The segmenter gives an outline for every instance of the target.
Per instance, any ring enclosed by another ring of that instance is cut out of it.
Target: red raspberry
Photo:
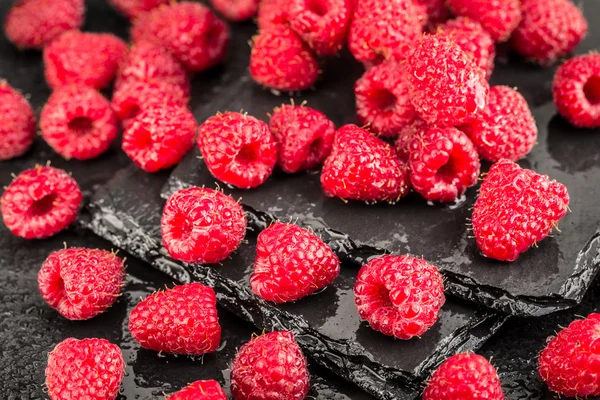
[[[429,126],[422,120],[417,117],[411,124],[406,126],[402,129],[401,129],[395,142],[395,149],[401,161],[408,164],[410,157],[410,144],[414,137],[419,137],[425,134],[429,130]]]
[[[331,151],[336,131],[335,126],[323,113],[305,106],[297,106],[293,105],[283,105],[275,109],[270,119],[270,129],[273,135],[280,145],[278,163],[285,172],[292,173],[302,170],[311,169],[323,163]]]
[[[190,263],[217,263],[225,259],[238,248],[245,235],[247,222],[243,209],[233,198],[213,189],[192,187],[178,191],[169,198],[164,209],[161,222],[161,229],[163,244],[171,256],[175,259]]]
[[[340,270],[340,262],[329,246],[313,233],[296,225],[277,222],[264,230],[258,235],[254,271],[250,278],[250,284],[253,292],[265,300],[280,303],[295,301],[320,290],[332,283],[339,274]]]
[[[314,85],[318,76],[318,64],[314,54],[295,32],[285,25],[277,25],[266,30],[260,31],[258,35],[253,38],[254,42],[251,52],[249,69],[252,77],[257,83],[276,90],[287,91],[299,91],[307,89]]]
[[[430,124],[442,126],[453,126],[472,121],[476,116],[484,110],[487,104],[489,85],[485,78],[485,74],[461,48],[457,45],[453,39],[443,35],[426,35],[416,46],[407,60],[406,64],[408,75],[408,82],[411,88],[411,101],[420,117]]]
[[[124,277],[124,261],[115,254],[105,250],[81,248],[71,248],[52,252],[43,263],[38,275],[38,287],[43,299],[54,309],[67,319],[74,320],[86,320],[100,314],[110,307],[117,299],[120,294]]]
[[[117,119],[109,102],[97,91],[93,88],[81,85],[68,85],[60,88],[53,92],[48,101],[42,110],[40,118],[40,125],[42,137],[56,152],[66,159],[74,158],[80,160],[85,160],[97,157],[106,151],[118,135]]]
[[[153,9],[163,4],[168,4],[172,0],[108,0],[111,5],[121,13],[130,19],[134,19],[140,16],[144,13]]]
[[[210,2],[215,9],[227,19],[233,21],[243,21],[251,18],[255,16],[257,12],[260,0],[210,0]]]
[[[441,275],[436,267],[422,259],[406,255],[399,256],[387,255],[373,259],[363,266],[358,273],[354,289],[355,301],[360,317],[368,322],[373,329],[389,336],[394,336],[399,339],[406,340],[422,335],[437,321],[440,309],[445,302],[443,281]]]
[[[227,400],[226,395],[219,383],[213,380],[200,380],[195,382],[194,382],[183,389],[166,397],[166,400]]]
[[[415,110],[410,101],[406,72],[403,66],[393,61],[388,61],[367,70],[354,86],[354,91],[356,98],[356,107],[359,124],[368,126],[372,132],[385,137],[396,137],[401,129],[412,122],[415,117]]]
[[[362,200],[368,202],[384,201],[395,202],[407,194],[409,190],[409,183],[407,167],[398,158],[393,147],[387,143],[375,137],[367,131],[354,125],[345,125],[338,130],[330,156],[325,161],[321,176],[321,182],[325,195],[331,197],[336,196],[344,200]]]
[[[64,171],[57,168],[37,166],[37,167],[21,172],[6,189],[0,200],[0,207],[5,225],[14,235],[28,239],[38,239],[50,237],[69,226],[77,218],[77,214],[82,198],[82,194],[75,180]]]
[[[190,111],[182,107],[169,104],[147,108],[138,114],[123,133],[122,144],[123,151],[141,168],[147,172],[156,172],[162,169],[170,168],[178,163],[192,147],[197,128],[197,123]]]
[[[501,160],[494,164],[480,187],[479,196],[475,203],[472,217],[473,231],[478,245],[484,256],[503,261],[513,261],[530,247],[546,237],[568,210],[569,196],[565,186],[531,170],[523,169],[510,160]]]
[[[558,59],[572,52],[586,34],[588,29],[587,22],[580,9],[568,0],[550,0],[546,1],[530,0],[522,0],[523,20],[514,32],[511,40],[513,49],[528,59],[544,66],[551,65]]]
[[[550,390],[566,397],[575,397],[600,396],[600,378],[598,365],[600,358],[600,313],[591,313],[586,319],[573,321],[568,327],[559,332],[557,336],[551,339],[539,357],[539,375],[547,384]]]
[[[231,390],[234,397],[238,400],[304,400],[309,390],[310,377],[307,368],[307,362],[300,348],[295,341],[292,333],[287,331],[269,333],[254,337],[247,343],[240,348],[233,362],[231,372]]]
[[[504,86],[494,86],[490,88],[488,106],[478,118],[472,123],[462,126],[461,130],[469,136],[481,157],[489,161],[494,162],[501,159],[518,160],[528,154],[536,143],[537,135],[537,127],[526,100],[514,89]]]
[[[158,7],[154,9],[135,21],[130,35],[135,43],[141,40],[149,40],[163,46],[168,50],[190,71],[199,72],[212,67],[222,62],[226,55],[230,34],[228,26],[209,9],[205,6],[199,3],[187,1],[176,3],[174,2],[168,5]]]
[[[414,0],[416,4],[422,5],[426,7],[428,17],[427,19],[429,23],[433,25],[444,22],[450,18],[450,13],[446,5],[445,0]]]
[[[9,85],[6,81],[0,80],[0,161],[17,157],[23,155],[31,146],[34,140],[36,131],[36,123],[34,114],[31,106],[25,97]]]
[[[43,55],[46,79],[50,87],[55,89],[61,86],[72,84],[86,85],[96,89],[101,89],[109,85],[116,75],[119,66],[125,58],[128,50],[127,46],[122,40],[111,34],[101,33],[86,33],[78,31],[69,31],[54,40],[44,48]]]
[[[449,358],[441,364],[431,377],[423,394],[423,400],[460,400],[464,399],[477,400],[504,400],[504,396],[499,378],[496,369],[483,357],[477,354],[465,353],[460,353]]]
[[[12,7],[6,17],[4,27],[7,39],[20,48],[26,48],[41,49],[55,38],[70,30],[80,28],[84,21],[85,7],[84,0],[19,0]]]
[[[221,328],[218,321],[215,292],[210,287],[197,283],[189,283],[153,293],[140,302],[131,312],[129,318],[129,329],[134,339],[144,348],[161,352],[177,354],[200,355],[216,351],[221,339]]]
[[[287,24],[287,15],[285,10],[287,6],[287,0],[261,0],[259,5],[257,21],[259,29],[264,30],[273,26],[283,24]]]
[[[223,182],[244,189],[253,188],[263,184],[271,174],[277,161],[278,153],[278,145],[271,133],[267,124],[251,116],[233,112],[218,114],[209,118],[200,126],[197,143],[208,168],[215,178]]]
[[[522,18],[521,5],[521,0],[447,0],[446,4],[455,15],[459,16],[463,16],[479,22],[482,26],[496,42],[503,42],[509,39],[511,34],[519,24]]]
[[[559,112],[562,115],[572,124],[579,127],[593,128],[600,127],[600,54],[596,53],[590,53],[590,54],[578,56],[571,59],[558,68],[553,81],[553,93],[554,101]]]

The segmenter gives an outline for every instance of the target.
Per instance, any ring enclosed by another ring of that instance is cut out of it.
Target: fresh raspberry
[[[444,22],[450,18],[450,13],[446,5],[446,0],[412,0],[416,3],[425,6],[427,13],[428,17],[427,19],[429,24],[433,25],[438,24]]]
[[[588,27],[587,22],[580,9],[569,0],[550,0],[546,1],[530,0],[522,0],[522,6],[524,18],[513,34],[511,41],[514,49],[529,60],[545,66],[551,65],[558,59],[571,53],[587,33]]]
[[[478,245],[484,256],[503,261],[513,261],[530,247],[546,237],[568,210],[569,196],[565,186],[531,170],[523,169],[510,160],[501,160],[494,164],[480,187],[479,196],[475,203],[472,217],[473,231]]]
[[[488,106],[475,121],[459,128],[469,136],[481,157],[491,162],[495,162],[501,159],[518,160],[528,154],[536,143],[537,135],[537,126],[526,101],[520,93],[513,89],[505,86],[494,86],[490,88]]]
[[[314,85],[319,73],[317,60],[310,49],[295,32],[285,25],[276,25],[269,29],[260,31],[253,39],[254,43],[251,51],[249,71],[252,77],[257,83],[276,90],[285,91],[299,91],[307,89]]]
[[[121,13],[125,16],[130,19],[134,19],[140,16],[144,13],[153,9],[163,4],[167,4],[171,2],[171,0],[108,0],[111,5]]]
[[[441,275],[436,267],[422,259],[406,255],[399,256],[385,255],[371,260],[359,270],[354,288],[355,301],[360,317],[368,322],[373,329],[389,336],[404,340],[423,335],[437,320],[441,308],[445,302],[443,281]]]
[[[222,62],[226,55],[230,34],[228,26],[207,7],[199,3],[187,1],[177,2],[155,8],[135,21],[132,29],[131,36],[134,41],[149,40],[163,46],[169,51],[190,71],[199,72],[212,67]]]
[[[231,370],[231,390],[234,397],[238,400],[304,400],[309,390],[310,377],[307,368],[307,361],[300,348],[295,341],[292,333],[287,331],[277,331],[254,337],[247,343],[240,348],[233,362]]]
[[[356,106],[358,121],[360,125],[368,125],[372,132],[385,137],[396,137],[401,129],[412,122],[415,117],[415,110],[410,101],[406,72],[403,66],[393,61],[387,61],[366,71],[353,87],[356,98]]]
[[[171,104],[161,104],[163,105],[148,108],[139,113],[123,133],[122,144],[123,151],[141,168],[147,172],[154,172],[171,167],[177,164],[193,146],[197,125],[196,121],[190,111],[182,107]]]
[[[74,158],[80,160],[85,160],[97,157],[106,151],[118,135],[117,119],[109,101],[93,88],[81,85],[68,85],[55,90],[42,110],[40,118],[40,125],[42,137],[56,152],[66,159]]]
[[[566,397],[575,397],[600,396],[600,378],[599,372],[600,348],[600,313],[591,313],[586,319],[573,321],[568,327],[559,332],[557,336],[551,339],[539,357],[539,375],[547,384],[550,390]]]
[[[214,8],[228,20],[239,22],[249,19],[255,16],[257,12],[260,0],[210,0],[210,2]]]
[[[340,270],[340,262],[329,246],[313,233],[296,225],[277,222],[264,230],[258,235],[256,250],[256,258],[254,264],[254,271],[250,278],[250,284],[253,292],[263,299],[277,303],[295,301],[320,290],[332,283],[339,274]]]
[[[38,275],[38,286],[43,299],[53,308],[66,318],[72,320],[86,320],[100,314],[110,307],[117,299],[120,294],[124,277],[124,261],[115,254],[105,250],[81,248],[68,248],[51,253],[42,265]]]
[[[423,395],[423,400],[461,400],[465,399],[476,400],[504,400],[504,396],[496,369],[490,363],[490,362],[480,355],[468,353],[459,353],[445,360],[434,373],[430,379]]]
[[[6,189],[0,200],[0,207],[5,225],[14,235],[28,239],[38,239],[50,237],[69,226],[77,218],[77,214],[82,198],[82,194],[75,180],[64,171],[56,168],[39,166],[21,172]]]
[[[36,131],[36,122],[32,107],[24,96],[14,89],[5,80],[0,80],[0,161],[14,158],[23,155],[31,146],[34,140]]]
[[[219,383],[213,380],[201,380],[194,382],[183,389],[166,397],[166,400],[227,400],[226,395]]]
[[[258,26],[260,30],[264,30],[273,26],[284,24],[287,24],[287,15],[285,9],[287,6],[287,0],[261,0],[259,6],[257,20]]]
[[[335,126],[323,113],[305,106],[283,105],[275,109],[270,119],[270,129],[273,135],[280,145],[278,163],[285,172],[292,173],[302,170],[311,169],[323,163],[331,151],[336,131]]]
[[[200,355],[216,351],[221,339],[221,328],[219,324],[216,306],[216,297],[212,288],[198,283],[189,283],[153,293],[137,304],[130,314],[129,319],[129,329],[134,339],[144,348],[161,352],[177,354]]]
[[[344,200],[362,200],[368,202],[384,201],[395,202],[407,194],[409,190],[409,182],[407,166],[400,161],[393,147],[365,130],[353,125],[345,125],[337,131],[331,155],[325,161],[321,176],[321,182],[325,195],[331,197],[336,196]]]
[[[208,168],[215,178],[223,182],[244,189],[253,188],[263,184],[271,174],[277,161],[278,153],[278,145],[271,133],[267,124],[251,116],[234,112],[218,114],[209,118],[200,126],[197,143]]]
[[[465,17],[479,22],[482,26],[490,35],[495,42],[502,42],[508,40],[511,34],[519,24],[522,19],[521,4],[521,0],[446,0],[446,4],[455,15]]]
[[[426,35],[416,46],[408,58],[406,64],[408,75],[408,82],[411,88],[411,101],[419,116],[429,124],[441,126],[454,126],[469,122],[486,108],[489,86],[484,73],[451,37],[443,35]]]
[[[72,84],[86,85],[96,89],[101,89],[109,85],[116,75],[120,65],[126,57],[128,49],[126,44],[122,40],[111,34],[101,33],[91,33],[76,31],[69,31],[54,40],[44,48],[43,55],[46,79],[50,87],[55,89],[61,86]]]
[[[578,56],[571,59],[558,68],[553,81],[553,93],[554,101],[559,112],[563,116],[572,124],[579,127],[593,128],[600,127],[600,54],[596,53],[590,53],[590,54]]]
[[[4,26],[6,37],[19,48],[41,49],[55,38],[67,31],[80,28],[84,22],[85,7],[84,0],[20,0],[15,3],[7,14]]]
[[[397,138],[395,142],[395,149],[398,155],[399,159],[403,162],[408,164],[410,159],[410,145],[414,137],[419,137],[425,134],[429,130],[429,126],[422,120],[417,117],[412,123],[406,126],[400,130]]]

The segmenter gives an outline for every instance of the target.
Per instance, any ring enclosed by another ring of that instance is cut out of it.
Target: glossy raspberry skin
[[[472,216],[473,232],[479,248],[485,256],[502,261],[513,261],[530,247],[545,238],[560,219],[564,217],[568,209],[569,195],[565,186],[531,170],[523,169],[510,160],[500,160],[491,167],[480,188],[479,196],[475,203]]]
[[[15,235],[27,239],[40,239],[52,236],[65,228],[75,221],[82,198],[82,194],[75,180],[64,171],[56,168],[39,166],[21,172],[6,189],[0,199],[0,206],[5,226]]]
[[[226,395],[219,383],[213,380],[201,380],[194,382],[181,390],[166,397],[166,400],[227,400]]]
[[[504,396],[496,369],[483,357],[477,354],[465,353],[459,353],[447,359],[438,368],[431,377],[425,390],[423,396],[423,400],[460,400],[464,399],[481,400],[504,400]]]
[[[590,128],[600,127],[600,54],[596,53],[592,53],[572,58],[559,67],[554,77],[553,84],[553,98],[559,113],[575,126],[579,127]]]
[[[489,86],[484,73],[462,49],[450,38],[444,35],[426,35],[415,47],[408,58],[406,64],[408,75],[408,82],[411,88],[411,101],[419,117],[430,124],[443,127],[460,125],[471,121],[486,108]]]
[[[280,25],[287,25],[287,13],[284,11],[287,6],[287,0],[261,0],[259,6],[258,10],[257,23],[260,30],[264,30],[273,26]]]
[[[68,248],[51,253],[42,265],[38,275],[38,287],[43,299],[54,309],[67,319],[74,320],[86,320],[100,314],[110,307],[117,299],[122,289],[124,276],[124,261],[111,252],[98,249],[76,248]]]
[[[591,313],[585,319],[573,321],[569,326],[558,333],[556,337],[552,338],[539,356],[539,375],[547,384],[550,390],[566,397],[575,397],[600,396],[600,378],[598,364],[600,357],[600,313]]]
[[[45,382],[50,400],[67,400],[78,399],[101,400],[114,400],[118,395],[120,384],[124,375],[125,365],[120,348],[104,339],[91,338],[79,340],[74,338],[67,338],[56,346],[48,356],[48,364],[45,371],[46,378]]]
[[[427,17],[428,23],[432,25],[444,22],[450,18],[450,13],[446,5],[446,0],[412,0],[418,4],[425,7],[427,11]]]
[[[260,0],[210,0],[213,7],[228,20],[237,22],[249,19],[256,15]]]
[[[282,170],[289,173],[294,173],[301,170],[311,169],[323,163],[330,153],[332,148],[336,130],[335,126],[323,113],[305,106],[283,105],[274,110],[269,126],[274,137],[279,143],[279,154],[278,163]]]
[[[526,100],[515,90],[506,86],[491,86],[489,95],[488,106],[484,111],[475,121],[459,128],[469,136],[481,157],[488,161],[495,162],[501,159],[508,159],[515,162],[528,154],[536,143],[538,130]]]
[[[20,93],[11,87],[6,81],[0,80],[0,161],[7,160],[23,155],[31,146],[35,138],[36,126],[36,122],[33,110],[26,98]]]
[[[408,164],[410,159],[410,145],[414,137],[420,137],[427,133],[430,128],[423,120],[416,118],[412,123],[401,129],[395,142],[394,146],[398,156],[401,161]]]
[[[244,189],[254,188],[263,184],[273,171],[278,157],[278,145],[271,133],[267,124],[249,115],[232,112],[213,116],[208,119],[200,126],[197,143],[207,167],[215,178],[227,184]]]
[[[108,0],[110,4],[122,14],[130,19],[134,19],[140,16],[144,13],[153,9],[163,4],[167,4],[172,0]]]
[[[231,391],[236,400],[301,400],[305,398],[308,392],[310,379],[306,360],[300,348],[295,341],[292,333],[287,331],[278,331],[254,337],[247,343],[240,348],[233,362],[231,372]]]
[[[130,314],[129,319],[129,329],[134,339],[144,348],[160,352],[176,354],[199,355],[216,351],[221,339],[221,328],[218,321],[215,292],[210,287],[197,283],[176,286],[170,289],[153,293],[137,304]]]
[[[458,16],[463,16],[479,22],[482,26],[491,36],[494,41],[501,42],[508,40],[511,34],[519,24],[523,17],[521,10],[521,0],[447,0],[446,3],[452,12]]]
[[[443,281],[441,275],[435,266],[422,259],[406,255],[399,256],[385,255],[371,260],[360,269],[354,286],[355,301],[360,317],[369,322],[371,328],[386,335],[395,337],[402,340],[406,340],[423,335],[438,319],[439,312],[445,301]]]

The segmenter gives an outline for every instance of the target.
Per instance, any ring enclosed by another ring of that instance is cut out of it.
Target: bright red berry
[[[545,238],[557,224],[559,220],[565,216],[568,209],[569,195],[565,186],[531,170],[521,168],[515,163],[508,160],[501,160],[494,164],[480,187],[479,196],[475,203],[472,216],[473,232],[479,248],[485,256],[502,261],[513,261],[530,247]]]
[[[399,339],[406,340],[422,335],[437,321],[440,310],[445,301],[443,281],[441,275],[436,267],[422,259],[406,255],[399,256],[385,255],[371,260],[360,269],[354,286],[355,301],[360,317],[368,322],[373,329],[389,336],[393,336]]]
[[[210,2],[215,9],[227,19],[233,21],[243,21],[251,18],[255,16],[257,12],[260,0],[210,0]]]
[[[24,96],[9,85],[6,81],[0,80],[0,161],[14,158],[23,155],[31,146],[35,138],[36,126],[36,122],[32,107]]]
[[[479,355],[470,353],[460,353],[448,358],[439,366],[430,379],[423,395],[423,400],[461,400],[465,399],[478,400],[504,400],[504,396],[499,378],[496,369],[483,357]]]
[[[454,15],[466,17],[475,21],[478,21],[491,36],[494,41],[501,42],[508,40],[511,34],[522,19],[521,4],[521,0],[447,0],[446,3]]]
[[[587,318],[574,321],[558,333],[556,337],[552,338],[539,356],[539,375],[547,384],[550,390],[566,397],[575,397],[600,396],[600,377],[599,373],[600,353],[600,313],[591,313]]]
[[[166,397],[166,400],[227,400],[226,395],[219,383],[213,380],[200,380],[195,382],[194,382],[181,390]]]
[[[233,112],[218,114],[209,118],[200,126],[197,143],[208,169],[216,179],[242,189],[254,188],[264,183],[271,174],[277,161],[278,155],[278,145],[271,133],[267,124],[251,116]]]
[[[37,167],[21,172],[6,189],[0,200],[0,207],[5,225],[14,235],[28,239],[38,239],[50,237],[69,226],[77,218],[77,214],[82,198],[82,194],[75,180],[64,171],[57,168],[36,166]]]
[[[555,75],[553,83],[553,93],[554,101],[559,112],[563,116],[572,124],[579,127],[592,128],[600,127],[600,54],[596,53],[592,53],[572,58],[559,67]]]
[[[410,157],[410,145],[414,137],[419,137],[425,134],[429,130],[429,126],[422,120],[417,117],[412,123],[406,126],[400,130],[397,138],[394,145],[399,158],[403,162],[408,164]]]
[[[48,355],[48,364],[45,371],[46,378],[45,382],[50,400],[67,400],[78,399],[101,400],[112,400],[116,399],[125,370],[125,365],[120,348],[104,339],[91,338],[79,340],[74,338],[67,338],[56,346]]]
[[[287,6],[287,0],[261,0],[259,6],[258,11],[257,22],[259,30],[264,30],[273,26],[283,24],[287,24],[287,14],[285,10]]]
[[[433,25],[438,24],[444,22],[450,18],[450,13],[446,5],[446,0],[412,0],[416,3],[426,7],[428,17],[427,19],[428,23]]]
[[[53,308],[66,318],[72,320],[85,320],[100,314],[110,307],[117,299],[122,289],[124,276],[124,261],[113,253],[105,250],[81,248],[68,248],[51,253],[42,265],[38,275],[38,286],[43,299]]]
[[[109,3],[122,14],[130,19],[134,19],[140,16],[144,13],[153,9],[163,4],[167,4],[172,0],[109,0]]]
[[[200,355],[216,351],[221,339],[221,328],[219,324],[216,306],[216,297],[212,288],[198,283],[189,283],[153,293],[140,302],[131,312],[129,318],[129,329],[134,339],[144,348],[161,352],[177,354]]]
[[[323,113],[305,106],[283,105],[275,109],[270,119],[269,127],[274,137],[279,143],[279,155],[278,164],[285,172],[292,173],[302,170],[311,169],[323,163],[331,151],[336,131],[335,126]]]
[[[269,333],[254,337],[247,343],[240,348],[233,362],[231,370],[231,391],[236,400],[304,400],[309,390],[310,377],[307,368],[307,362],[300,348],[295,341],[292,333],[287,331]]]

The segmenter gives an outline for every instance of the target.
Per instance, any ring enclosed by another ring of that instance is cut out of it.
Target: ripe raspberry
[[[360,125],[368,125],[372,132],[385,137],[396,137],[401,129],[412,122],[415,117],[415,110],[410,101],[406,72],[403,66],[393,61],[387,61],[366,71],[353,87],[356,98],[356,106],[358,121]]]
[[[484,29],[488,32],[494,41],[501,42],[508,40],[511,34],[519,24],[522,19],[521,4],[521,0],[447,0],[446,3],[454,15],[466,17],[480,23]]]
[[[79,340],[74,338],[67,338],[56,346],[48,356],[48,364],[45,371],[48,394],[51,400],[67,400],[78,399],[101,400],[114,400],[119,392],[119,388],[125,372],[125,365],[120,348],[104,339],[91,338]]]
[[[125,16],[130,19],[134,19],[140,16],[144,13],[153,9],[163,4],[167,4],[172,0],[109,0],[109,3],[116,9]]]
[[[360,317],[369,322],[371,328],[384,334],[404,340],[423,335],[438,319],[439,312],[445,301],[443,281],[441,275],[435,266],[422,259],[406,255],[399,256],[387,255],[373,259],[360,268],[354,288],[355,301]]]
[[[41,49],[55,38],[70,30],[80,28],[84,22],[85,7],[84,0],[19,0],[12,7],[6,17],[4,27],[7,39],[20,48]]]
[[[85,160],[97,157],[106,151],[118,135],[117,119],[109,102],[97,91],[93,88],[81,85],[68,85],[60,88],[53,92],[48,101],[42,110],[40,118],[40,125],[42,137],[56,152],[66,159],[74,158],[80,160]]]
[[[511,40],[513,48],[523,56],[532,61],[545,66],[551,65],[558,59],[572,52],[586,34],[588,29],[587,22],[580,9],[568,0],[550,0],[546,1],[530,0],[522,0],[522,6],[524,18],[514,32]]]
[[[484,256],[503,261],[513,261],[530,247],[545,238],[562,217],[564,217],[568,209],[569,197],[566,187],[544,175],[540,175],[531,170],[523,169],[510,160],[501,160],[493,165],[480,188],[479,196],[475,203],[472,217],[473,231],[478,245]]]
[[[240,348],[233,362],[231,372],[231,390],[234,397],[239,400],[303,400],[308,393],[310,377],[307,368],[307,362],[300,348],[295,341],[292,333],[287,331],[269,333],[254,337],[247,343]]]
[[[195,2],[183,1],[178,3],[174,2],[168,5],[157,7],[136,20],[132,28],[131,36],[134,42],[142,40],[149,40],[163,46],[169,51],[190,71],[199,72],[217,65],[225,58],[230,36],[229,28],[224,22],[214,15],[212,11],[205,6]]]
[[[226,395],[219,383],[213,380],[200,380],[195,382],[194,382],[183,389],[166,397],[166,400],[227,400]]]
[[[575,397],[600,396],[600,379],[598,365],[600,358],[600,314],[592,313],[586,319],[574,321],[566,328],[559,332],[557,336],[551,339],[546,347],[541,353],[539,359],[539,375],[547,384],[550,390],[566,397]]]
[[[332,283],[339,274],[340,270],[339,260],[328,245],[312,232],[295,225],[277,222],[264,230],[258,235],[254,271],[250,278],[250,284],[253,292],[265,300],[280,303],[295,301],[320,290]]]
[[[427,19],[429,24],[433,25],[445,22],[447,20],[450,18],[450,13],[446,5],[445,0],[414,0],[416,4],[420,5],[425,6],[427,13],[428,18]]]
[[[504,396],[496,369],[483,357],[477,354],[465,353],[459,353],[445,360],[434,373],[430,379],[423,395],[423,400],[460,400],[464,399],[479,400],[504,400]]]
[[[536,142],[538,129],[527,103],[523,96],[513,89],[505,86],[494,86],[490,88],[488,106],[475,121],[459,128],[469,136],[481,157],[492,162],[504,159],[515,161],[520,159],[530,152]]]
[[[260,0],[210,0],[210,2],[214,8],[228,20],[239,22],[249,19],[255,16],[257,12]]]
[[[395,149],[397,153],[400,160],[405,163],[409,164],[410,154],[410,144],[414,137],[420,137],[429,131],[429,127],[423,120],[416,118],[411,124],[406,126],[400,130],[397,138],[395,142]]]
[[[189,283],[153,293],[140,302],[131,312],[129,318],[129,329],[134,339],[139,342],[142,347],[160,352],[179,354],[200,355],[216,351],[221,339],[221,328],[218,321],[215,292],[210,287],[197,283]]]
[[[233,112],[218,114],[209,118],[200,126],[197,143],[207,166],[214,177],[223,182],[244,189],[253,188],[263,184],[271,174],[277,161],[278,153],[278,145],[271,133],[267,124],[251,116]]]
[[[579,127],[593,128],[600,127],[600,54],[596,53],[590,53],[590,54],[578,56],[571,59],[562,65],[556,72],[553,83],[553,93],[554,101],[559,112],[562,115],[572,124]]]
[[[0,200],[0,207],[5,225],[14,235],[28,239],[38,239],[50,237],[69,226],[77,218],[77,214],[82,198],[82,194],[75,180],[62,170],[50,167],[37,167],[21,172],[6,189]]]
[[[299,91],[307,89],[314,85],[318,76],[318,64],[314,54],[295,32],[285,25],[277,25],[266,30],[260,31],[258,35],[253,38],[254,42],[251,52],[249,69],[252,77],[257,83],[276,90],[287,91]]]
[[[302,170],[311,169],[323,163],[331,151],[336,131],[335,126],[323,113],[305,106],[283,105],[275,109],[270,119],[270,129],[274,137],[280,143],[278,164],[285,172],[292,173]]]
[[[197,128],[197,123],[190,111],[182,107],[171,104],[161,104],[163,105],[148,108],[139,113],[123,133],[122,144],[123,151],[141,168],[147,172],[156,172],[162,169],[170,168],[178,163],[192,147]]]
[[[287,0],[261,0],[259,6],[257,20],[259,30],[264,30],[271,27],[282,24],[287,24],[287,15],[285,10],[287,6]]]
[[[101,89],[109,85],[116,75],[119,66],[125,58],[128,50],[127,46],[122,40],[111,34],[101,33],[86,33],[78,31],[69,31],[54,40],[44,48],[43,55],[46,79],[50,87],[54,89],[64,85],[75,84],[89,86],[96,89]]]
[[[367,131],[354,125],[345,125],[338,130],[330,156],[325,161],[321,176],[321,182],[325,195],[331,197],[336,196],[344,200],[362,200],[368,202],[384,201],[395,202],[407,194],[409,190],[409,182],[407,166],[400,161],[391,145],[375,137]]]
[[[429,124],[441,126],[454,126],[469,122],[485,109],[487,102],[489,86],[485,78],[485,74],[461,48],[450,38],[444,35],[426,35],[415,47],[408,58],[406,64],[408,75],[408,82],[411,88],[411,101],[419,116]]]
[[[9,85],[6,81],[0,80],[0,161],[14,158],[23,155],[31,146],[35,138],[36,124],[35,117],[31,106],[25,97]]]
[[[38,287],[43,299],[53,308],[66,318],[72,320],[86,320],[102,313],[112,305],[120,294],[124,277],[124,261],[113,253],[104,250],[81,248],[71,248],[52,252],[43,263],[38,275]]]

